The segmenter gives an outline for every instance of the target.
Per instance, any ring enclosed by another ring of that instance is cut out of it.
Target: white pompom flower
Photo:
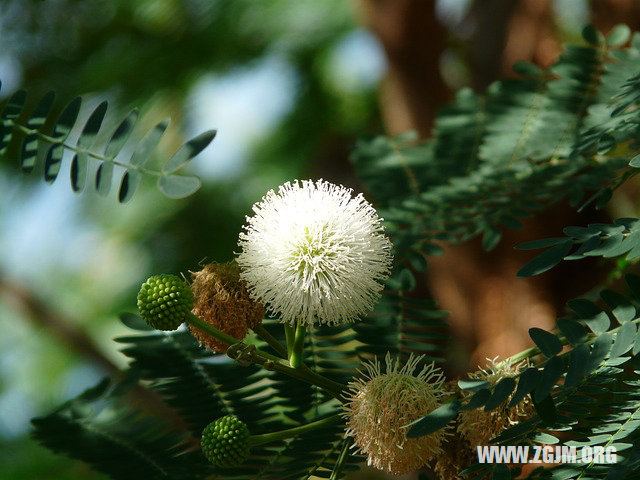
[[[252,298],[265,304],[272,313],[279,314],[282,321],[291,324],[338,324],[352,322],[372,309],[377,301],[383,288],[382,281],[388,277],[392,261],[392,244],[383,232],[381,221],[375,210],[361,195],[352,196],[352,190],[321,180],[315,182],[308,180],[300,182],[296,181],[280,186],[277,193],[271,189],[253,208],[254,215],[249,217],[239,240],[240,252],[236,260],[242,269],[241,277],[245,280]]]

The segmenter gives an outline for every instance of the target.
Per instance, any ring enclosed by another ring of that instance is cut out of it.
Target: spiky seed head
[[[144,320],[153,328],[160,330],[176,330],[184,321],[186,316],[193,307],[194,297],[188,284],[178,276],[169,274],[159,274],[151,277],[142,285],[137,298],[137,303],[139,311]]]
[[[377,359],[365,364],[366,372],[362,377],[349,383],[347,399],[343,414],[347,422],[347,435],[352,436],[354,440],[354,447],[367,456],[369,465],[396,475],[404,474],[418,469],[442,452],[441,445],[445,432],[441,430],[422,437],[410,439],[406,437],[407,425],[438,408],[445,393],[443,389],[444,378],[442,372],[432,364],[426,364],[418,374],[414,375],[416,368],[422,360],[422,356],[410,356],[406,364],[400,368],[400,359],[393,360],[388,353],[385,359],[386,368],[384,372]]]
[[[245,339],[249,329],[257,326],[263,320],[264,312],[263,305],[250,299],[245,283],[240,277],[240,268],[236,262],[218,264],[216,263],[207,265],[200,271],[193,273],[193,280],[191,287],[195,298],[192,313],[199,317],[215,328],[239,340]],[[225,352],[229,346],[198,329],[190,326],[191,334],[215,353]]]
[[[250,454],[250,446],[249,444],[250,432],[246,424],[240,420],[234,415],[228,415],[217,419],[209,424],[203,431],[201,441],[201,447],[205,456],[213,465],[221,467],[235,467],[240,465],[246,461]]]
[[[535,409],[529,396],[525,397],[522,401],[512,407],[508,406],[513,395],[512,393],[500,406],[486,413],[483,408],[462,411],[459,416],[457,430],[469,443],[472,449],[482,445],[488,445],[490,440],[500,434],[509,427],[533,416]],[[488,360],[489,364],[486,369],[480,367],[479,371],[469,374],[469,378],[486,381],[491,385],[497,384],[502,378],[515,376],[530,364],[526,361],[513,365],[508,360],[500,361],[497,357]],[[470,396],[471,392],[463,392],[463,396]]]
[[[253,207],[254,215],[247,218],[247,224],[239,238],[240,253],[236,259],[242,269],[241,277],[247,282],[251,297],[263,303],[285,323],[328,324],[340,324],[354,321],[373,308],[383,287],[381,282],[388,277],[392,260],[391,243],[383,233],[381,221],[373,207],[360,194],[354,197],[351,190],[322,180],[315,181],[307,180],[301,182],[297,181],[280,186],[277,193],[271,190]]]

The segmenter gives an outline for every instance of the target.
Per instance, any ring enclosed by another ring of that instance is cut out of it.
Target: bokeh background
[[[579,41],[582,25],[591,22],[605,32],[621,21],[636,29],[640,23],[640,2],[630,0],[123,0],[0,0],[0,101],[19,88],[26,88],[35,98],[52,88],[63,101],[82,93],[90,106],[109,99],[111,123],[135,106],[142,108],[144,128],[169,115],[173,123],[160,148],[170,152],[186,139],[209,128],[218,128],[218,137],[189,167],[204,181],[202,190],[185,200],[168,200],[147,183],[127,206],[91,192],[75,195],[63,174],[52,186],[20,174],[16,158],[0,160],[0,479],[102,479],[82,464],[52,455],[29,439],[30,418],[44,413],[126,365],[112,338],[126,331],[116,318],[119,312],[133,310],[138,284],[153,273],[194,271],[202,261],[230,261],[245,214],[267,190],[294,178],[320,177],[360,189],[347,158],[357,137],[414,130],[428,138],[436,111],[463,85],[482,92],[494,79],[511,74],[510,66],[519,59],[545,66],[553,62],[565,41]],[[511,281],[519,263],[490,264],[496,271],[492,291],[477,290],[473,271],[457,272],[449,266],[463,254],[470,265],[478,255],[473,246],[447,253],[431,270],[434,294],[452,314],[454,369],[463,370],[488,354],[510,354],[526,345],[526,328],[505,321],[510,312],[498,303],[482,304],[482,298],[496,298]],[[529,320],[539,326],[555,315],[554,291],[549,282],[505,294],[515,304],[513,295],[533,295],[537,309]]]

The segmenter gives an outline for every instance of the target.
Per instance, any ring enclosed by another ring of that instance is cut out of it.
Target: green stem
[[[54,145],[60,145],[69,150],[77,153],[86,155],[102,162],[110,162],[114,164],[125,168],[129,170],[137,170],[146,174],[159,177],[163,176],[162,172],[148,169],[140,165],[136,165],[125,163],[118,161],[113,158],[109,158],[105,156],[82,147],[68,144],[63,140],[49,136],[37,130],[26,127],[11,120],[9,120],[7,125],[16,127],[19,130],[28,135],[36,134],[41,139]]]
[[[322,427],[339,423],[342,421],[342,416],[338,414],[332,416],[307,424],[276,432],[259,435],[252,435],[249,440],[251,447],[289,438],[305,432],[312,431]]]
[[[238,344],[239,340],[213,327],[192,313],[188,313],[185,319],[185,322],[194,327],[202,331],[207,334],[212,336],[224,343],[228,345]]]
[[[538,347],[531,347],[507,359],[511,364],[515,364],[525,359],[533,357],[542,353]],[[593,344],[600,335],[598,335],[591,333],[587,333],[588,338],[583,344],[588,345]],[[563,345],[569,344],[568,340],[562,335],[558,334],[557,336],[562,344]],[[608,331],[607,333],[612,334],[617,333],[622,326],[621,325]],[[637,318],[629,322],[640,326],[640,318]],[[558,357],[564,357],[571,353],[572,349],[558,355]],[[548,359],[536,366],[539,368],[546,364]]]
[[[329,480],[336,480],[339,478],[344,466],[344,464],[348,456],[349,447],[351,442],[347,438],[344,442],[344,445],[336,462],[333,470]]]
[[[253,328],[254,332],[264,341],[270,346],[279,354],[284,358],[288,358],[287,349],[274,337],[267,331],[261,323]]]
[[[517,364],[526,359],[531,358],[541,353],[538,347],[531,347],[516,354],[506,359],[509,364],[513,365]],[[566,340],[562,342],[566,346]]]
[[[288,358],[290,357],[292,350],[293,352],[293,347],[295,336],[295,327],[287,323],[284,323],[284,327],[287,347],[288,354]]]
[[[298,371],[302,372],[307,375],[315,381],[310,383],[312,383],[325,389],[333,393],[336,397],[340,399],[342,392],[345,388],[343,384],[334,381],[315,372],[305,365],[303,364],[301,369],[293,369],[294,371]]]
[[[292,351],[290,352],[289,359],[290,363],[293,368],[299,369],[303,366],[303,362],[304,352],[303,354],[305,336],[306,332],[306,326],[303,324],[298,324],[296,329],[295,334]]]
[[[214,337],[230,346],[227,353],[232,358],[240,360],[240,359],[230,354],[233,345],[235,352],[246,352],[250,361],[261,365],[266,369],[278,371],[300,380],[325,389],[335,396],[336,398],[340,398],[344,386],[314,372],[306,367],[298,369],[291,367],[287,361],[283,359],[245,344],[237,339],[226,334],[216,329],[193,314],[189,313],[185,321],[194,327]]]

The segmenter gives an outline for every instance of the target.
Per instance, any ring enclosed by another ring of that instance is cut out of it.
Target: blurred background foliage
[[[523,59],[543,65],[553,62],[564,41],[577,41],[582,25],[590,21],[604,31],[622,20],[636,30],[640,12],[634,0],[438,0],[216,0],[0,0],[0,101],[20,87],[37,96],[52,88],[63,101],[82,93],[91,105],[108,98],[113,121],[134,106],[141,107],[146,126],[168,115],[172,118],[171,130],[160,147],[172,151],[182,141],[209,128],[218,128],[218,137],[190,166],[203,179],[203,189],[182,201],[167,200],[150,185],[144,185],[132,202],[122,207],[113,197],[104,200],[91,191],[78,200],[62,177],[51,187],[23,176],[11,158],[0,164],[0,445],[0,479],[69,479],[98,477],[81,464],[56,457],[28,439],[29,421],[124,366],[124,359],[111,339],[125,330],[117,320],[117,313],[132,309],[138,284],[153,273],[197,271],[200,261],[230,261],[245,214],[267,190],[293,178],[319,177],[359,188],[348,162],[349,150],[358,136],[414,130],[427,137],[435,111],[462,85],[481,90],[498,77],[510,74],[510,64]]]

